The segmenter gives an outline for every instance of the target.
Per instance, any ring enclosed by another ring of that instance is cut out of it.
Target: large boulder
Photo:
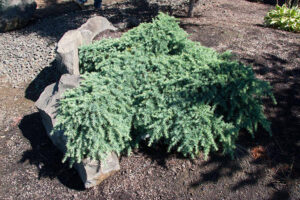
[[[58,70],[63,74],[66,73],[70,74],[79,75],[79,65],[78,48],[83,45],[87,45],[91,43],[96,35],[106,30],[117,30],[106,18],[99,16],[91,18],[84,24],[79,28],[75,30],[71,30],[65,33],[58,43],[57,50],[57,60],[59,64]]]
[[[64,92],[69,89],[79,86],[80,81],[80,77],[77,75],[64,74],[61,78],[57,83],[52,84],[45,88],[45,89],[35,104],[39,111],[42,118],[42,121],[48,135],[52,141],[62,152],[66,152],[66,139],[63,132],[54,132],[52,135],[51,133],[56,123],[56,118],[57,108],[58,102]],[[112,153],[107,156],[106,160],[102,162],[93,160],[86,159],[82,162],[74,165],[84,183],[86,188],[94,186],[98,184],[111,175],[120,169],[119,160],[115,153]]]
[[[35,11],[36,7],[37,6],[35,1],[33,0],[0,0],[0,32],[4,32],[24,27],[28,23]]]

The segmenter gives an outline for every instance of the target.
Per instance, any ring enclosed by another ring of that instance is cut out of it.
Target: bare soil
[[[145,146],[126,157],[120,158],[121,170],[98,186],[91,189],[84,189],[79,177],[74,169],[69,169],[67,164],[61,164],[62,155],[55,147],[47,137],[39,115],[33,104],[42,89],[33,89],[33,83],[28,84],[25,94],[23,89],[14,89],[5,83],[0,85],[1,116],[0,127],[0,199],[122,199],[126,200],[133,199],[300,199],[300,137],[299,133],[300,127],[300,34],[292,33],[273,29],[263,26],[263,19],[267,11],[271,9],[270,5],[241,0],[213,0],[200,5],[197,9],[195,18],[180,17],[180,25],[189,33],[192,40],[197,41],[220,52],[231,50],[235,57],[243,62],[252,66],[258,78],[271,82],[278,105],[273,105],[269,100],[265,100],[265,112],[272,125],[273,136],[271,137],[260,128],[253,138],[246,133],[241,133],[238,143],[235,161],[218,153],[214,154],[206,161],[201,156],[194,160],[185,159],[174,153],[167,154],[164,146],[149,148]],[[106,32],[97,39],[109,36],[118,37],[121,33]],[[114,10],[110,8],[107,12],[103,11],[103,15],[110,16]],[[47,81],[53,82],[58,78],[51,78]],[[110,18],[117,20],[116,16]],[[40,79],[46,76],[40,75]]]

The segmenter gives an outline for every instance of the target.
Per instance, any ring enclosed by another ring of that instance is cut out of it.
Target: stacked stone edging
[[[48,135],[52,141],[62,152],[66,152],[66,139],[62,132],[55,132],[51,133],[56,123],[57,104],[62,95],[67,89],[71,89],[79,86],[80,80],[79,65],[78,48],[83,45],[87,45],[91,43],[96,35],[105,30],[117,30],[106,18],[97,16],[90,19],[78,29],[69,31],[65,33],[58,43],[57,54],[57,59],[59,62],[58,70],[63,74],[59,81],[48,86],[45,89],[35,104],[39,111],[42,118],[42,121]],[[107,157],[104,162],[94,160],[86,159],[79,163],[74,164],[75,169],[77,170],[86,188],[92,187],[99,184],[105,179],[120,169],[119,159],[113,151]]]

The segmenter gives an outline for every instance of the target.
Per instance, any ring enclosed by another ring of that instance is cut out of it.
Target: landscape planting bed
[[[22,96],[24,91],[16,89],[1,89],[1,97],[2,107],[9,110],[9,102],[18,97],[21,101],[16,107],[17,115],[24,115],[18,126],[11,120],[9,129],[3,129],[0,133],[0,147],[1,199],[40,199],[44,198],[61,199],[296,199],[300,196],[299,175],[299,162],[300,98],[300,35],[273,29],[262,26],[264,15],[272,6],[244,1],[215,0],[207,3],[198,9],[199,18],[181,18],[181,26],[189,33],[192,40],[199,41],[205,46],[211,47],[220,52],[231,49],[237,58],[247,64],[252,64],[257,77],[270,82],[273,87],[273,91],[278,103],[276,106],[267,101],[265,102],[266,114],[272,125],[273,137],[269,137],[267,133],[260,128],[253,139],[247,134],[242,134],[238,142],[237,159],[233,161],[216,153],[205,162],[202,156],[192,161],[181,157],[175,153],[167,154],[164,146],[152,148],[144,146],[129,157],[122,157],[120,162],[121,170],[98,186],[92,189],[82,191],[83,186],[75,170],[69,169],[67,164],[61,164],[62,154],[55,148],[47,137],[38,113],[32,108],[29,112],[22,108],[32,106],[22,102]]]

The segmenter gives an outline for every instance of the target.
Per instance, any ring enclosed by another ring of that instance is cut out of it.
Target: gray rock
[[[125,22],[121,22],[114,25],[120,30],[125,31],[123,30],[127,29],[128,24]]]
[[[139,19],[135,17],[129,17],[127,18],[121,22],[120,22],[116,24],[114,24],[118,29],[124,31],[124,30],[132,28],[137,26],[141,23]]]
[[[79,66],[78,47],[83,44],[83,38],[81,32],[77,30],[72,30],[65,33],[58,43],[57,54],[57,60],[59,64],[58,67],[59,70],[62,74],[67,73],[77,75],[79,75]]]
[[[84,24],[76,30],[72,30],[65,33],[58,43],[57,48],[57,59],[59,63],[59,67],[58,68],[61,73],[67,73],[77,75],[79,75],[79,67],[78,48],[83,45],[87,45],[91,43],[96,35],[103,31],[108,30],[117,30],[106,18],[98,16],[91,18]]]
[[[91,33],[91,37],[86,39],[89,39],[89,43],[92,42],[93,38],[101,32],[105,31],[106,30],[118,30],[105,18],[100,16],[96,16],[96,17],[91,18],[84,24],[78,29],[77,30],[81,31],[79,32],[86,31],[90,31]]]
[[[39,111],[42,118],[42,121],[47,133],[54,145],[56,145],[62,152],[66,152],[66,139],[62,132],[55,132],[52,134],[50,134],[54,127],[56,123],[56,117],[58,102],[64,92],[69,89],[79,86],[80,81],[80,77],[77,75],[64,74],[61,78],[57,83],[52,84],[45,88],[45,89],[35,104]],[[92,187],[100,183],[105,179],[120,169],[119,161],[117,155],[111,152],[103,162],[87,159],[80,163],[76,163],[74,166],[84,183],[86,188]]]
[[[35,1],[33,0],[0,0],[0,32],[5,32],[19,28],[25,27],[24,26],[28,23],[35,11],[37,5]]]
[[[97,185],[107,178],[112,175],[119,170],[120,170],[119,160],[116,154],[114,153],[110,153],[106,158],[104,162],[97,161],[88,159],[85,159],[82,163],[73,165],[78,172],[85,185],[85,188],[89,188]]]
[[[56,114],[57,110],[58,102],[62,95],[67,89],[71,89],[76,87],[79,86],[80,78],[79,76],[66,74],[67,75],[63,75],[59,81],[48,86],[45,89],[42,93],[39,98],[36,102],[35,105],[38,109],[42,118],[42,121],[48,135],[51,139],[54,144],[62,151],[65,152],[66,150],[65,144],[66,142],[66,138],[64,138],[63,133],[56,132],[52,135],[50,135],[50,134],[53,129],[53,127],[56,123]]]

